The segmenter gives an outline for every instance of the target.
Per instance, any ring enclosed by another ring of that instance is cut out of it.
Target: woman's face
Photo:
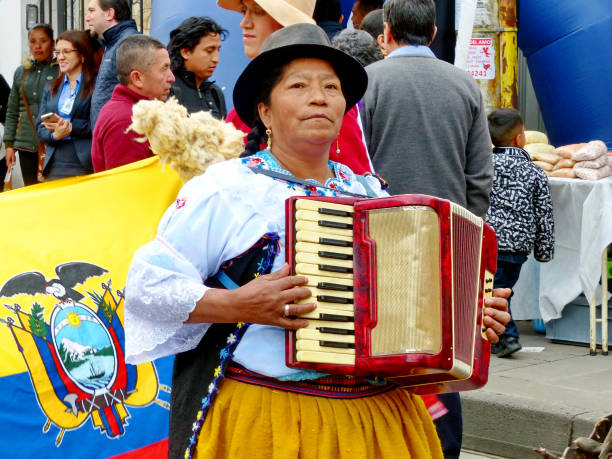
[[[243,43],[246,56],[252,59],[258,55],[262,44],[273,32],[282,28],[282,26],[259,6],[254,0],[242,0],[242,11],[243,17],[240,24],[243,34]]]
[[[346,102],[342,92],[340,81],[333,68],[327,61],[311,58],[299,58],[288,64],[280,81],[271,91],[269,107],[261,102],[258,107],[260,117],[266,127],[272,129],[272,150],[275,145],[286,151],[306,151],[300,147],[327,144],[327,148],[337,138],[345,111]]]
[[[71,73],[78,70],[79,74],[82,67],[82,57],[73,44],[66,40],[58,40],[56,47],[57,62],[58,62],[61,73]]]
[[[29,37],[29,47],[32,57],[39,62],[44,62],[50,60],[53,49],[53,42],[43,29],[39,28],[31,31]]]

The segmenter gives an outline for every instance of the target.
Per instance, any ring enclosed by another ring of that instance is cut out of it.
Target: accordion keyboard
[[[316,311],[300,316],[309,319],[308,327],[296,331],[296,357],[298,361],[305,362],[341,364],[353,365],[355,361],[354,305],[353,300],[353,206],[310,200],[296,200],[295,223],[296,237],[294,266],[296,274],[307,276],[308,282],[307,287],[313,296],[301,302],[306,303],[315,301],[317,305]]]

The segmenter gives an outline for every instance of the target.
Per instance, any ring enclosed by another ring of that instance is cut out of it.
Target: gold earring
[[[267,136],[267,149],[269,150],[271,149],[271,145],[272,141],[271,142],[272,132],[270,128],[267,128],[265,132]]]
[[[337,145],[336,152],[337,156],[340,156],[340,152],[339,141],[337,138]]]

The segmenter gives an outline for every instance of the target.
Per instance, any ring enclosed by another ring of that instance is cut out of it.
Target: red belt
[[[347,399],[365,397],[380,394],[396,388],[394,384],[389,383],[383,384],[374,384],[365,378],[348,376],[327,376],[311,380],[289,381],[282,381],[272,377],[268,377],[249,370],[234,362],[230,362],[225,373],[226,378],[250,384],[263,386],[265,387],[309,395],[331,398],[340,398]]]

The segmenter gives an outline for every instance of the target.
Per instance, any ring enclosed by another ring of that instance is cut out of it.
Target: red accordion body
[[[315,370],[325,373],[383,378],[418,393],[452,392],[482,387],[487,380],[491,344],[484,338],[482,321],[484,298],[492,295],[493,278],[496,268],[496,238],[492,229],[482,220],[461,207],[446,200],[423,195],[401,195],[386,198],[362,199],[353,198],[293,197],[286,201],[286,257],[293,273],[309,276],[309,286],[314,296],[303,302],[317,302],[317,310],[306,316],[310,324],[307,330],[286,332],[286,362],[289,367]],[[345,248],[334,248],[341,243],[335,238],[345,240]],[[312,234],[315,227],[322,229],[319,235]]]

